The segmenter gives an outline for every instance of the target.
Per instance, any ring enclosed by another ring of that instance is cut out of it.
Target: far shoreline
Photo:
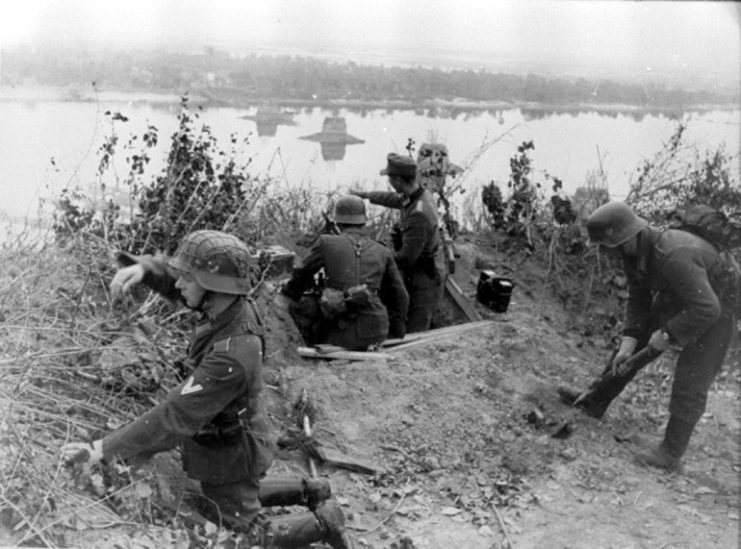
[[[262,106],[285,107],[315,107],[331,109],[389,109],[398,110],[443,109],[462,111],[492,111],[519,109],[562,112],[647,113],[671,113],[721,111],[741,111],[741,104],[703,104],[672,106],[652,106],[620,104],[579,103],[573,104],[494,101],[481,102],[462,99],[433,99],[422,101],[400,100],[348,100],[290,99],[246,97],[237,90],[201,89],[179,94],[163,90],[148,91],[138,90],[82,90],[78,87],[28,87],[0,85],[0,102],[85,102],[166,105],[179,105],[182,96],[187,94],[190,104],[207,108],[230,108],[247,110]]]

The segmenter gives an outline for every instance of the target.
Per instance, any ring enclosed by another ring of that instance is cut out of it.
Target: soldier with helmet
[[[440,236],[438,215],[435,200],[430,191],[421,186],[417,174],[417,165],[412,158],[391,152],[387,157],[387,166],[380,171],[379,175],[386,175],[394,192],[373,191],[369,192],[354,190],[350,192],[361,198],[368,199],[371,203],[401,210],[400,222],[392,231],[396,262],[402,274],[410,300],[406,328],[409,333],[423,331],[429,329],[433,315],[443,294],[445,277],[438,255]]]
[[[388,248],[364,234],[364,227],[367,221],[365,203],[358,197],[349,195],[338,198],[333,217],[340,234],[323,234],[318,237],[299,268],[295,268],[290,279],[283,286],[277,299],[278,304],[287,297],[288,303],[283,303],[296,318],[296,304],[304,293],[314,282],[314,277],[322,269],[324,273],[324,286],[319,303],[318,317],[311,320],[322,328],[317,330],[316,340],[309,343],[327,343],[353,350],[366,350],[369,346],[380,343],[389,337],[400,338],[405,335],[405,323],[409,299],[392,253]]]
[[[344,529],[344,519],[326,480],[295,480],[263,479],[273,460],[275,440],[261,401],[263,348],[263,325],[255,305],[247,296],[251,288],[251,257],[248,247],[236,237],[219,231],[201,230],[186,236],[171,259],[122,253],[118,258],[125,266],[117,272],[110,286],[115,299],[135,284],[142,283],[169,298],[179,300],[202,315],[191,336],[184,365],[188,377],[168,393],[164,401],[130,423],[91,443],[73,442],[62,446],[62,454],[70,461],[86,460],[93,463],[116,458],[134,462],[176,447],[181,447],[183,467],[188,476],[200,482],[203,495],[194,499],[194,506],[208,519],[236,530],[254,531],[260,506],[305,504],[312,512],[296,515],[282,515],[262,524],[260,541],[270,547],[302,547],[316,541],[326,541],[336,548],[354,547],[354,543]]]
[[[733,334],[735,322],[732,309],[713,287],[714,274],[721,265],[722,260],[712,244],[700,237],[685,231],[672,229],[662,231],[652,227],[623,202],[608,202],[593,212],[586,222],[590,242],[618,252],[621,256],[628,281],[629,293],[622,339],[602,377],[591,384],[587,392],[581,395],[571,389],[559,388],[559,395],[564,402],[577,405],[592,417],[601,418],[612,401],[635,375],[636,371],[623,372],[620,366],[638,351],[648,346],[658,354],[673,344],[681,349],[677,359],[669,407],[670,415],[662,442],[657,445],[646,445],[636,456],[637,462],[673,471],[681,469],[681,459],[687,449],[693,430],[705,411],[709,388],[721,368]]]

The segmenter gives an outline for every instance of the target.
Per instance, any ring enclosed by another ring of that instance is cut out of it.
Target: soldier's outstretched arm
[[[404,200],[403,196],[396,192],[376,191],[371,191],[369,192],[362,192],[361,198],[366,198],[373,204],[380,205],[388,208],[401,209],[404,204]]]
[[[138,283],[142,283],[165,297],[174,301],[180,299],[180,293],[175,287],[176,278],[170,272],[167,267],[166,258],[147,255],[136,256],[127,252],[119,252],[117,259],[121,267],[114,276],[110,286],[112,297],[116,300]]]

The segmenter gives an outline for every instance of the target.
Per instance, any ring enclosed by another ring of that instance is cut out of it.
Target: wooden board
[[[410,338],[408,341],[397,344],[389,348],[389,352],[393,352],[402,351],[417,345],[427,343],[434,343],[443,339],[459,335],[464,332],[494,324],[494,321],[489,320],[485,320],[473,323],[469,323],[453,326],[438,330],[432,330],[425,332],[418,332],[411,335],[420,337]]]
[[[351,351],[337,347],[342,350],[326,350],[307,347],[300,347],[296,350],[300,356],[307,358],[312,358],[328,360],[338,359],[364,361],[365,360],[389,360],[394,358],[386,353],[373,352]]]
[[[426,340],[435,337],[445,337],[481,327],[495,324],[493,320],[480,320],[478,321],[454,325],[436,329],[419,332],[415,332],[407,335],[403,338],[386,339],[382,344],[383,348],[392,347],[422,339]]]
[[[473,322],[481,320],[481,316],[475,308],[475,304],[464,295],[461,289],[451,276],[447,276],[445,284],[445,290],[451,297],[459,308],[461,309],[469,321]]]
[[[330,360],[338,359],[362,361],[363,360],[391,360],[395,358],[391,353],[407,349],[417,344],[433,342],[475,329],[496,324],[494,320],[480,320],[475,322],[471,322],[410,334],[403,338],[388,339],[381,344],[386,352],[372,352],[352,351],[338,346],[323,344],[312,347],[300,347],[296,350],[301,357]]]

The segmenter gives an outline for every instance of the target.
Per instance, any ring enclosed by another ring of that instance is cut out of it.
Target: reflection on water
[[[285,110],[277,106],[270,105],[268,106],[261,106],[257,108],[257,112],[253,115],[245,115],[239,118],[254,121],[256,125],[257,135],[260,137],[275,137],[279,125],[295,125],[296,123],[293,118],[295,113],[293,111]]]
[[[524,119],[528,121],[533,120],[541,120],[555,116],[568,115],[572,117],[576,117],[585,113],[595,113],[604,117],[616,119],[620,117],[626,117],[640,123],[647,116],[657,116],[665,118],[669,120],[677,121],[681,120],[686,113],[680,110],[655,110],[617,109],[603,110],[594,108],[592,109],[586,109],[582,107],[576,107],[572,108],[522,108],[521,111]]]
[[[319,142],[321,146],[321,152],[323,160],[328,161],[339,161],[344,159],[347,145],[358,144],[366,142],[347,133],[347,124],[344,117],[325,117],[323,124],[322,131],[306,136],[301,136],[300,139]]]
[[[689,121],[685,135],[688,144],[706,151],[726,142],[726,151],[740,151],[741,112],[737,110],[682,113],[651,112],[628,110],[607,113],[574,109],[496,108],[420,105],[414,109],[330,108],[260,104],[250,109],[190,107],[225,150],[233,134],[259,137],[238,148],[238,154],[250,161],[250,174],[259,177],[271,177],[288,186],[309,186],[318,193],[348,188],[387,189],[386,179],[378,175],[390,151],[405,154],[409,138],[418,143],[444,145],[450,158],[465,171],[448,177],[474,202],[480,199],[480,187],[493,180],[505,188],[510,174],[510,160],[522,142],[534,141],[531,159],[535,175],[546,173],[563,181],[565,192],[572,193],[597,170],[604,170],[614,198],[624,196],[639,163],[655,155],[674,132],[679,119]],[[141,136],[150,124],[159,128],[159,142],[151,152],[146,174],[137,178],[141,184],[162,173],[171,137],[178,127],[179,101],[167,105],[138,102],[0,102],[0,192],[4,198],[0,210],[18,218],[36,211],[35,204],[40,196],[57,195],[62,188],[79,186],[99,192],[104,182],[107,194],[125,193],[128,167],[124,158],[138,153],[136,149],[123,150],[130,136]],[[112,169],[103,176],[98,176],[99,151],[113,130],[119,139]],[[103,111],[122,112],[130,121],[116,123],[113,129]]]

